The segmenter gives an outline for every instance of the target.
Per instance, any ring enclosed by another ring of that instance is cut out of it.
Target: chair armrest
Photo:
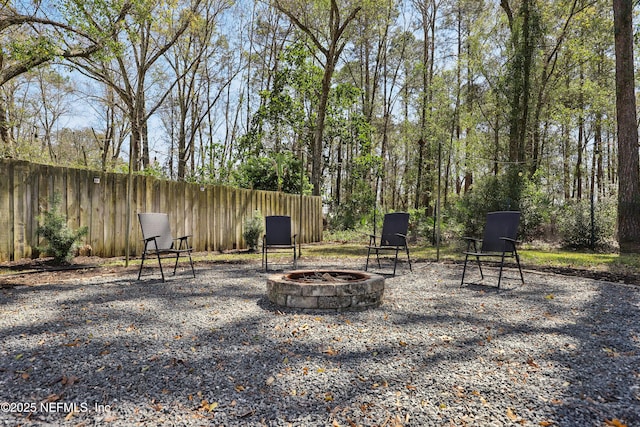
[[[511,238],[505,237],[500,237],[500,239],[511,244],[513,251],[516,251],[516,243],[520,243],[519,241]]]
[[[467,242],[467,246],[466,253],[467,251],[468,253],[473,245],[473,252],[478,252],[477,248],[477,244],[482,241],[482,239],[470,237],[463,237],[461,238]]]
[[[143,251],[146,253],[147,252],[147,248],[150,242],[153,242],[155,247],[155,249],[150,249],[153,250],[158,250],[157,238],[162,237],[159,235],[155,236],[153,236],[141,239],[144,243],[144,247]]]
[[[173,239],[174,241],[178,241],[180,242],[178,248],[178,250],[189,250],[191,249],[189,246],[188,242],[188,238],[192,236],[190,235],[186,235],[184,236],[183,236]],[[183,243],[185,248],[186,249],[183,249]]]

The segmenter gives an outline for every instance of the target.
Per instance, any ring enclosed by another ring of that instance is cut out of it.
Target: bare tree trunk
[[[10,134],[9,130],[9,126],[8,109],[6,104],[6,100],[4,97],[0,97],[0,143],[3,145],[2,150],[0,150],[0,154],[9,155],[9,156],[13,154],[13,141]]]
[[[613,0],[616,65],[616,104],[618,131],[619,188],[618,195],[618,226],[620,250],[623,253],[640,253],[640,177],[635,92],[633,51],[634,44],[632,20],[633,12],[633,0]]]

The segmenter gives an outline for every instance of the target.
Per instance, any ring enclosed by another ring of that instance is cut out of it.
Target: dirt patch
[[[51,258],[25,259],[9,262],[0,263],[0,288],[19,285],[34,286],[41,284],[47,284],[60,283],[90,277],[109,276],[136,273],[140,265],[136,263],[127,267],[123,265],[106,265],[114,260],[95,257],[75,257],[69,265],[54,265]],[[640,274],[629,271],[605,271],[594,269],[579,269],[568,267],[527,266],[522,267],[527,270],[539,271],[569,276],[590,278],[596,280],[638,285],[640,284]],[[194,261],[195,266],[201,266],[215,264],[215,261],[209,260],[205,261]],[[222,262],[226,264],[234,262],[227,260]],[[321,257],[313,260],[320,262]]]
[[[129,270],[136,270],[137,266],[130,267],[118,266],[105,266],[105,259],[97,257],[75,257],[70,264],[59,265],[53,264],[53,258],[23,259],[15,261],[0,263],[0,287],[9,287],[19,285],[35,286],[41,284],[61,283],[82,278],[106,275],[121,274]]]

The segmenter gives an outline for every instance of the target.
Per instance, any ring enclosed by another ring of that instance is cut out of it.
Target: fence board
[[[6,261],[10,260],[8,257],[9,253],[13,252],[13,235],[12,228],[7,225],[13,222],[12,216],[14,211],[10,207],[12,203],[13,170],[13,165],[3,164],[0,167],[0,224],[5,226],[0,226],[0,261]]]

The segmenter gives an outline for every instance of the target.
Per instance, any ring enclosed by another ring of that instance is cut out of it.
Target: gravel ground
[[[17,285],[0,290],[0,425],[21,425],[330,426],[640,426],[640,286],[525,271],[526,285],[519,284],[516,272],[508,271],[502,290],[475,284],[459,288],[460,265],[417,263],[412,273],[402,269],[397,277],[387,277],[384,303],[379,308],[353,313],[299,312],[281,310],[265,299],[266,276],[256,264],[198,266],[194,280],[186,268],[163,284],[152,269],[138,282],[134,272],[31,286]],[[320,264],[302,259],[301,268],[320,268]],[[363,268],[334,261],[334,267]]]

